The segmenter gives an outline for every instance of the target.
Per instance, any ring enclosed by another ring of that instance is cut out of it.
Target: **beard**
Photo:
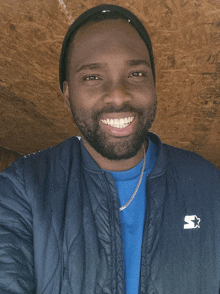
[[[156,112],[156,107],[157,105],[156,100],[148,107],[144,109],[142,108],[135,108],[128,104],[125,104],[120,108],[112,105],[102,110],[98,110],[93,112],[89,115],[84,115],[86,114],[79,111],[75,111],[72,107],[72,112],[74,120],[81,133],[84,137],[87,142],[100,154],[104,157],[110,160],[119,160],[128,159],[134,157],[140,149],[142,145],[145,140],[149,130],[154,120]],[[99,124],[100,118],[103,113],[119,113],[123,112],[135,113],[137,118],[137,125],[135,130],[132,135],[125,137],[113,137],[101,130]]]

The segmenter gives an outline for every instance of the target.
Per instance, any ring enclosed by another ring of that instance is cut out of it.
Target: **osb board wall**
[[[157,116],[152,130],[158,134],[164,142],[180,147],[195,151],[211,161],[220,168],[220,117],[219,113],[220,95],[220,0],[117,0],[115,1],[103,1],[113,4],[117,4],[129,9],[142,19],[151,37],[155,54],[158,108]],[[56,144],[73,135],[77,135],[78,131],[64,105],[58,84],[58,64],[60,51],[63,38],[70,24],[80,13],[93,6],[104,3],[102,1],[94,0],[0,0],[0,25],[1,29],[0,42],[0,97],[1,105],[0,128],[0,145],[21,153],[26,154],[37,151]]]

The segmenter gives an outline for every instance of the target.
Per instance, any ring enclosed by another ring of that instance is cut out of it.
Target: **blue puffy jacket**
[[[67,140],[59,145],[17,160],[0,174],[0,294],[22,293],[53,294],[81,294],[119,294],[124,293],[124,273],[118,197],[112,176],[100,169],[85,149],[79,139],[75,137]],[[220,171],[201,157],[191,152],[162,144],[156,135],[149,133],[149,137],[161,148],[156,165],[148,178],[146,187],[147,207],[143,239],[141,263],[140,290],[141,294],[219,294],[220,274]]]

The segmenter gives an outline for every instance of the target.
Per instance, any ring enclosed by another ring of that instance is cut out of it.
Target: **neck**
[[[84,145],[87,150],[92,157],[101,169],[112,171],[124,171],[132,168],[138,164],[142,159],[144,156],[143,151],[143,147],[140,149],[134,157],[127,159],[123,159],[119,161],[117,160],[110,160],[104,157],[100,154],[87,142],[83,136],[81,138]],[[145,152],[147,151],[148,145],[147,141],[144,141]]]

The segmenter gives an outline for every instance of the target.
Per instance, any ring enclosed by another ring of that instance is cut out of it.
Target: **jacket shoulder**
[[[72,166],[74,164],[75,168],[78,164],[80,151],[80,143],[78,137],[72,137],[57,145],[46,149],[23,157],[16,160],[8,167],[0,173],[0,185],[4,185],[1,183],[1,179],[4,179],[12,183],[16,188],[20,190],[23,196],[27,194],[23,192],[25,192],[28,186],[34,187],[37,183],[40,185],[47,182],[49,178],[60,178],[67,179]]]
[[[179,148],[165,144],[163,144],[163,148],[165,149],[166,153],[167,163],[177,170],[178,171],[183,175],[185,174],[190,175],[198,177],[200,176],[204,178],[204,177],[209,178],[214,176],[218,178],[220,177],[220,170],[216,167],[210,162],[200,155],[194,152],[187,150]]]
[[[9,167],[5,169],[2,173],[8,172],[16,167],[31,167],[34,169],[40,170],[40,169],[52,164],[56,164],[60,163],[62,165],[69,164],[70,160],[74,157],[77,157],[79,154],[80,146],[79,139],[76,137],[72,137],[68,139],[57,145],[47,148],[47,149],[36,152],[17,159]]]
[[[80,148],[79,141],[78,137],[72,137],[68,139],[67,139],[59,144],[38,152],[24,156],[25,160],[29,161],[44,160],[50,159],[52,161],[63,160],[68,159],[76,154],[78,155],[79,149]]]

